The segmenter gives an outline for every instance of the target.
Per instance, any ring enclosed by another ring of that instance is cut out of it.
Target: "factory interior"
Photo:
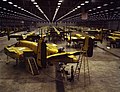
[[[120,92],[120,0],[0,0],[0,92],[62,92]]]

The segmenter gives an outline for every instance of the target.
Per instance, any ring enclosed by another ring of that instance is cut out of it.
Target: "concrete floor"
[[[7,64],[5,63],[7,59],[6,60],[6,55],[5,55],[3,50],[4,46],[15,43],[16,42],[14,38],[9,41],[8,42],[6,37],[2,38],[0,38],[0,92],[51,92],[63,92],[59,90],[58,89],[56,83],[56,70],[55,66],[50,66],[45,69],[40,70],[40,74],[35,76],[32,75],[25,70],[25,68],[20,65],[16,67],[13,67],[14,63],[15,65],[15,60],[9,58],[10,64]],[[67,92],[119,92],[120,88],[120,58],[113,55],[106,51],[97,47],[95,47],[93,57],[89,58],[90,71],[91,79],[91,84],[90,84],[85,87],[84,88],[83,77],[83,73],[81,72],[80,78],[78,81],[76,78],[74,82],[63,81],[64,91]],[[119,49],[115,51],[114,50],[113,48],[112,51],[117,54],[120,53],[120,49]],[[75,49],[67,48],[65,49],[68,51],[71,51]],[[63,44],[59,44],[59,46],[63,46]],[[106,48],[104,45],[100,45],[98,46],[102,46]]]

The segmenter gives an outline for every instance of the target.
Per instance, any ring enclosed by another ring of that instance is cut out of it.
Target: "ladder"
[[[38,75],[39,73],[38,67],[36,62],[34,58],[35,57],[28,57],[27,60],[28,65],[27,63],[28,66],[29,67],[27,67],[31,74],[32,72],[32,75]]]

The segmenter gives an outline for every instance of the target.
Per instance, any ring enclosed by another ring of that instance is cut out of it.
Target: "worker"
[[[43,68],[46,68],[46,45],[47,41],[44,40],[46,39],[43,39],[41,45],[41,50],[42,54],[41,55],[41,64]]]

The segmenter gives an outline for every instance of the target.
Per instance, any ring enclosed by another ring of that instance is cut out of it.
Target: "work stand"
[[[79,55],[78,60],[78,62],[76,63],[68,63],[65,65],[61,65],[61,72],[64,79],[66,82],[66,80],[70,82],[73,82],[77,79],[78,82],[79,80],[83,80],[84,87],[85,87],[89,84],[91,83],[90,78],[90,74],[89,65],[88,58],[86,54],[86,51],[81,51],[83,52]],[[82,75],[83,75],[83,79],[82,79]]]
[[[90,73],[89,66],[88,57],[86,51],[84,52],[82,52],[81,56],[80,54],[80,59],[78,60],[80,60],[76,67],[76,71],[77,69],[78,71],[78,80],[80,79],[79,76],[80,77],[82,70],[83,72],[84,76],[83,74],[84,82],[84,87],[88,85],[86,84],[90,84],[91,83],[90,78]],[[76,73],[77,71],[74,72]]]

